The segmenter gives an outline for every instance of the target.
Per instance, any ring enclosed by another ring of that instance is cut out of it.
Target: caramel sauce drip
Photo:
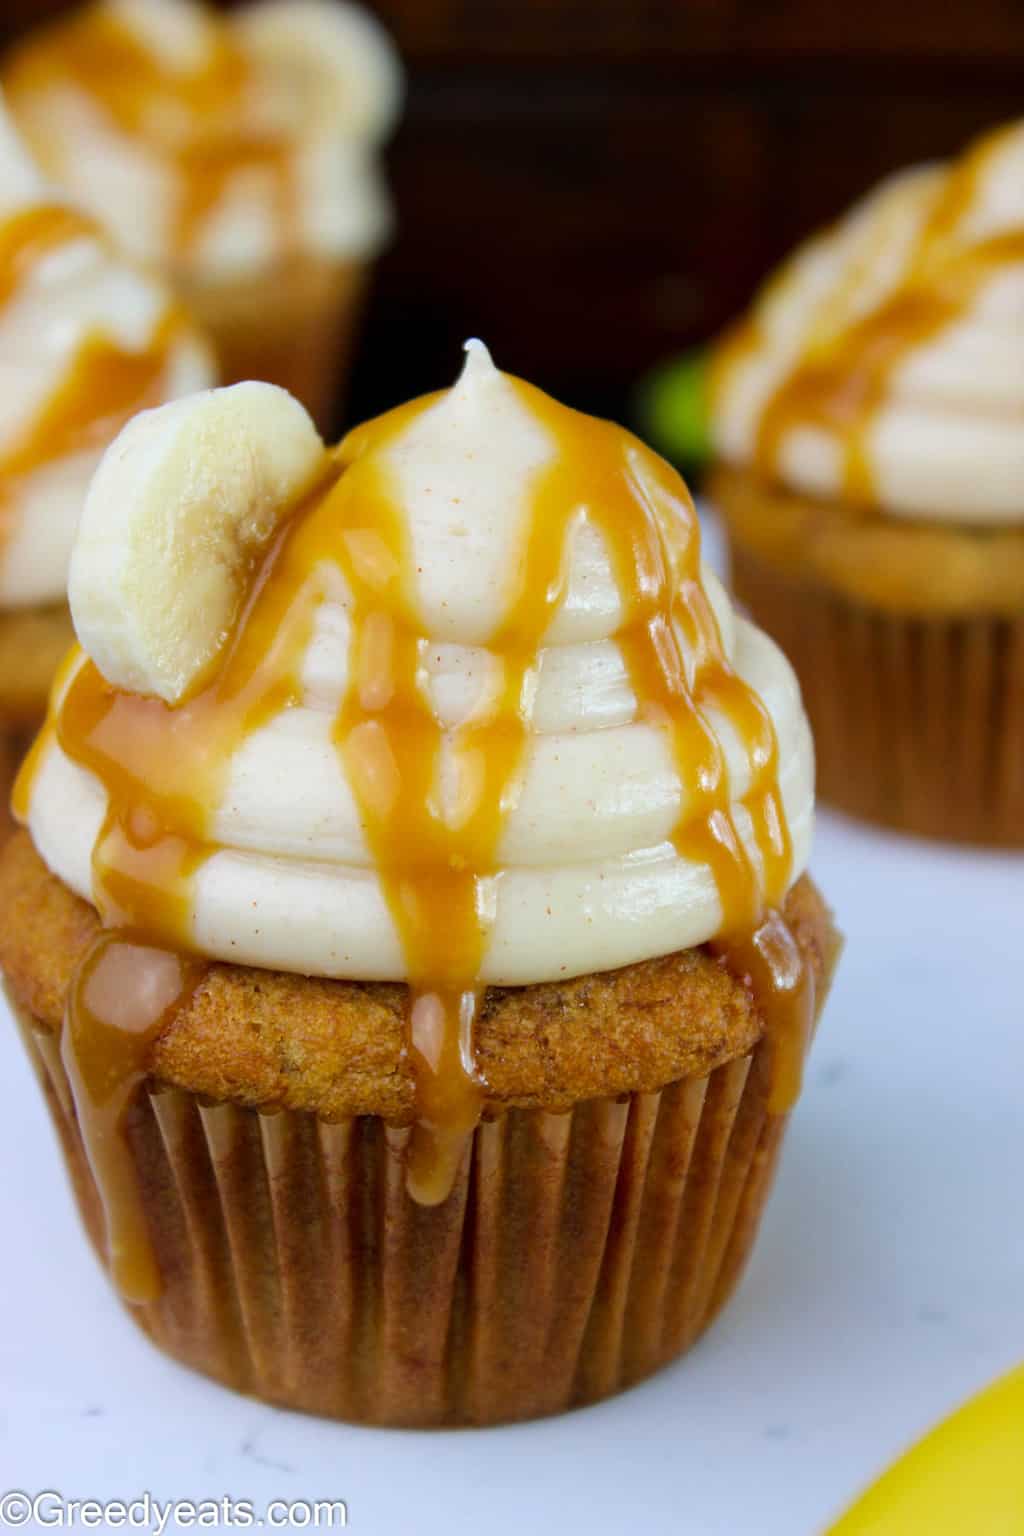
[[[836,328],[826,313],[809,347],[761,410],[753,461],[769,477],[779,472],[783,442],[794,429],[819,426],[842,443],[841,495],[852,506],[870,507],[878,501],[871,451],[872,430],[890,394],[897,370],[916,350],[935,339],[964,316],[986,283],[1002,269],[1024,261],[1024,230],[1013,230],[965,244],[956,235],[974,200],[980,180],[1012,129],[989,136],[950,171],[911,251],[903,277],[888,298],[858,320]],[[759,339],[756,322],[746,322],[727,339],[719,367],[719,388]]]
[[[173,233],[174,249],[179,256],[189,256],[235,177],[255,174],[270,182],[276,227],[285,233],[294,228],[298,208],[293,148],[286,136],[247,128],[244,117],[259,97],[260,83],[247,57],[233,39],[230,24],[210,18],[210,51],[199,68],[173,69],[116,17],[95,4],[34,40],[16,54],[5,75],[5,88],[15,107],[69,81],[94,102],[125,137],[139,141],[173,167],[179,186]],[[34,134],[35,151],[54,174],[59,174],[44,134]]]
[[[493,869],[504,793],[518,764],[522,733],[517,721],[505,739],[493,724],[477,726],[480,773],[454,823],[440,800],[440,768],[445,735],[423,687],[421,649],[426,644],[414,597],[414,569],[401,507],[375,457],[422,406],[418,402],[353,433],[342,448],[347,468],[334,490],[329,520],[343,530],[337,550],[352,602],[349,685],[335,721],[334,735],[406,961],[410,986],[408,1022],[411,1059],[416,1079],[419,1117],[409,1151],[407,1176],[410,1192],[424,1204],[437,1204],[449,1194],[467,1137],[479,1120],[483,1093],[473,1064],[472,1031],[481,991],[478,978],[487,937],[480,888]]]
[[[666,732],[681,783],[694,786],[698,804],[682,816],[671,837],[680,855],[711,867],[722,903],[722,931],[742,931],[758,918],[761,903],[758,880],[735,823],[725,754],[711,714],[716,711],[730,723],[749,758],[752,782],[744,802],[762,860],[765,900],[779,899],[788,881],[792,855],[779,792],[777,750],[773,725],[761,701],[733,670],[724,654],[715,617],[701,580],[699,523],[689,493],[676,471],[616,426],[568,410],[528,385],[517,384],[531,412],[544,424],[556,442],[555,462],[533,496],[531,538],[548,546],[543,564],[548,570],[563,562],[569,524],[581,509],[602,535],[624,605],[623,621],[615,637],[625,660],[640,716]],[[544,614],[544,629],[554,612]]]
[[[85,1150],[102,1200],[106,1226],[108,1262],[113,1280],[126,1300],[140,1303],[154,1300],[160,1294],[161,1283],[134,1169],[125,1147],[126,1116],[148,1073],[152,1046],[164,1027],[188,1001],[205,974],[205,967],[124,932],[100,932],[79,964],[69,992],[61,1038],[61,1054],[72,1093]]]
[[[778,909],[770,909],[756,926],[744,934],[716,939],[709,946],[735,978],[745,985],[762,1017],[772,1054],[768,1112],[773,1115],[787,1114],[798,1099],[802,1086],[804,1062],[814,1026],[816,997],[815,975],[804,959],[794,935]]]
[[[160,699],[124,692],[110,685],[91,661],[73,652],[70,677],[54,723],[56,738],[67,756],[94,774],[106,791],[108,809],[93,854],[94,899],[105,925],[145,933],[152,942],[183,950],[191,947],[193,874],[216,849],[210,830],[211,815],[220,802],[233,755],[250,735],[301,698],[300,666],[312,634],[319,588],[317,570],[327,546],[321,485],[288,517],[264,557],[250,573],[244,602],[212,676],[180,704],[172,707]],[[15,787],[16,808],[31,799],[31,762]],[[328,460],[324,479],[335,480],[338,469]],[[317,503],[313,514],[304,516],[310,501]]]
[[[584,517],[605,539],[623,609],[617,634],[642,718],[665,735],[687,795],[671,838],[682,857],[709,865],[720,896],[725,961],[751,987],[776,1046],[775,1108],[790,1103],[813,1000],[797,946],[774,906],[790,882],[791,848],[779,790],[776,735],[764,705],[730,666],[700,575],[698,524],[691,500],[676,473],[618,427],[569,411],[526,384],[511,381],[523,404],[550,434],[553,456],[534,484],[504,612],[487,644],[498,675],[483,704],[454,731],[438,722],[426,688],[426,624],[418,606],[415,567],[400,493],[384,463],[386,447],[437,397],[416,401],[355,431],[327,460],[323,478],[282,526],[271,548],[249,576],[247,594],[222,656],[191,697],[175,707],[110,688],[90,661],[76,659],[52,728],[67,756],[94,773],[107,791],[108,809],[94,852],[94,896],[106,925],[184,953],[192,941],[194,874],[216,848],[210,828],[234,753],[254,730],[301,698],[300,669],[332,566],[346,581],[350,623],[348,684],[333,725],[334,738],[402,949],[409,981],[408,1038],[419,1113],[407,1157],[410,1195],[426,1205],[446,1199],[485,1101],[473,1045],[503,832],[524,770],[534,686],[545,637],[567,593],[572,533]],[[138,1084],[147,1032],[113,1019],[90,992],[89,1007],[73,1006],[84,1134],[95,1124],[92,1059],[109,1065],[123,1048],[122,1085]],[[112,1230],[132,1228],[120,1207],[129,1178],[127,1158],[118,1164],[107,1119],[103,1156],[93,1159]],[[750,766],[740,829],[720,729],[724,721]],[[131,942],[125,939],[121,980],[131,994]],[[17,791],[20,805],[30,800],[30,764]],[[173,1016],[173,998],[152,1026],[157,1031]]]
[[[0,455],[0,545],[11,532],[11,518],[19,480],[41,467],[70,455],[104,447],[135,412],[160,402],[172,348],[180,333],[183,318],[175,311],[168,311],[145,350],[127,351],[98,332],[84,337],[51,395],[34,414],[31,423]],[[73,211],[58,205],[42,205],[19,212],[0,224],[0,307],[11,303],[42,259],[77,239],[98,237],[95,224]]]
[[[113,689],[77,648],[67,659],[54,687],[60,704],[21,768],[13,800],[16,815],[27,817],[34,780],[50,743],[56,739],[69,757],[94,773],[107,791],[107,811],[93,854],[93,895],[106,927],[87,952],[73,980],[64,1020],[61,1047],[84,1143],[105,1214],[111,1275],[125,1299],[145,1303],[160,1294],[160,1280],[125,1134],[125,1115],[148,1075],[153,1044],[192,996],[207,967],[191,957],[192,876],[216,848],[210,841],[210,813],[220,800],[232,755],[245,738],[299,697],[298,668],[310,640],[316,604],[305,589],[317,580],[316,519],[304,523],[301,504],[250,577],[248,593],[216,674],[179,706]],[[324,480],[338,474],[330,461]]]
[[[23,476],[45,463],[107,445],[134,414],[162,402],[171,349],[181,330],[181,316],[171,313],[161,322],[148,349],[138,352],[126,350],[98,335],[87,336],[74,357],[71,367],[21,440],[12,445],[0,459],[0,480]]]
[[[24,209],[10,215],[0,223],[0,307],[8,304],[20,287],[31,275],[40,261],[62,246],[80,238],[95,238],[97,226],[73,209],[59,205],[43,204]]]
[[[563,558],[569,522],[581,507],[604,538],[626,612],[615,638],[625,660],[640,717],[666,733],[681,784],[696,786],[696,803],[682,812],[671,837],[680,857],[709,865],[723,906],[718,938],[711,948],[751,991],[773,1047],[772,1113],[786,1113],[799,1094],[804,1056],[814,1018],[814,978],[778,907],[791,877],[792,847],[779,787],[777,742],[771,718],[757,694],[739,677],[725,656],[716,620],[700,577],[700,523],[685,484],[670,466],[616,426],[569,411],[532,387],[518,384],[532,412],[545,424],[557,443],[555,463],[534,496],[531,534],[553,543]],[[751,785],[742,800],[762,867],[759,879],[736,824],[726,758],[714,721],[725,719],[747,755]],[[640,466],[653,497],[635,470]]]

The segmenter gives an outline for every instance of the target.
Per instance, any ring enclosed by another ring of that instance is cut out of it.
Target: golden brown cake
[[[828,911],[805,873],[813,824],[813,752],[794,677],[777,647],[742,619],[701,561],[697,518],[681,480],[628,432],[574,413],[501,372],[474,342],[457,387],[391,411],[328,451],[298,403],[269,384],[240,384],[148,413],[126,427],[94,477],[78,529],[69,593],[81,646],[62,671],[45,728],[20,775],[14,805],[26,827],[0,859],[0,963],[54,1118],[92,1243],[136,1320],[171,1354],[231,1385],[287,1405],[378,1424],[495,1424],[591,1402],[647,1374],[688,1346],[728,1296],[753,1241],[839,945]]]
[[[154,1045],[143,1092],[131,1107],[127,1131],[153,1245],[166,1280],[158,1299],[128,1308],[134,1319],[170,1354],[236,1388],[294,1408],[365,1421],[432,1426],[527,1418],[582,1404],[639,1380],[689,1346],[724,1304],[746,1261],[772,1180],[787,1117],[767,1112],[772,1046],[752,991],[701,948],[566,982],[488,990],[476,1025],[475,1060],[488,1086],[484,1119],[448,1201],[426,1208],[402,1198],[402,1159],[416,1112],[415,1082],[405,1041],[405,987],[339,982],[218,964]],[[99,928],[96,913],[46,870],[25,833],[17,834],[0,861],[0,963],[63,1146],[85,1227],[102,1262],[106,1254],[102,1207],[84,1150],[57,1045],[72,977]],[[806,877],[789,893],[783,910],[823,1001],[839,943],[822,899]],[[500,1263],[500,1245],[523,1241],[530,1232],[528,1264]]]
[[[982,139],[951,165],[924,168],[892,178],[835,226],[802,248],[764,289],[750,315],[720,345],[712,367],[713,425],[718,458],[708,489],[727,526],[736,592],[786,650],[800,677],[817,744],[820,793],[838,806],[870,820],[926,835],[1008,846],[1024,846],[1024,251],[1024,125],[1017,124]]]
[[[95,0],[33,33],[6,58],[0,80],[15,118],[47,173],[111,229],[122,248],[162,272],[211,336],[223,380],[264,378],[291,389],[326,427],[337,408],[361,306],[366,269],[388,232],[390,216],[377,162],[378,145],[393,124],[401,91],[393,48],[371,16],[342,0],[261,0],[224,16],[191,0]]]

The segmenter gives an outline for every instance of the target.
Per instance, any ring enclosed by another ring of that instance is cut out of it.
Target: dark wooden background
[[[375,0],[407,59],[408,111],[389,158],[400,221],[398,239],[378,271],[352,395],[351,414],[363,415],[452,377],[464,336],[482,334],[500,363],[592,408],[623,415],[636,378],[653,363],[708,335],[745,302],[757,280],[803,233],[833,216],[889,168],[956,151],[976,130],[1024,113],[1024,2],[1009,0],[643,0]],[[52,0],[5,0],[0,28],[7,35],[64,7]]]

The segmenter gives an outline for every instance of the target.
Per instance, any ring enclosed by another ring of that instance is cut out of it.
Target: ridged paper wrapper
[[[819,797],[866,821],[933,838],[1004,847],[1024,847],[1024,615],[914,615],[872,607],[797,574],[791,576],[732,539],[732,585],[737,597],[786,652],[797,673],[815,740]]]
[[[512,1109],[481,1124],[469,1144],[450,1197],[438,1207],[418,1206],[406,1192],[404,1162],[410,1132],[369,1116],[332,1124],[293,1110],[267,1114],[157,1086],[137,1097],[125,1130],[164,1287],[158,1301],[127,1308],[140,1326],[171,1356],[233,1388],[290,1408],[371,1424],[422,1427],[490,1424],[537,1417],[599,1400],[638,1381],[686,1350],[721,1309],[744,1269],[773,1179],[787,1119],[768,1113],[772,1044],[764,1038],[752,1052],[656,1092],[579,1103],[568,1112]],[[54,1034],[12,1003],[47,1099],[85,1226],[103,1263],[104,1221]]]

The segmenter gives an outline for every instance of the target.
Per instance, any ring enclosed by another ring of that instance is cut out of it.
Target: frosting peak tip
[[[475,337],[466,340],[464,344],[464,362],[462,371],[457,382],[459,386],[468,383],[476,382],[498,373],[489,349],[481,339]]]

